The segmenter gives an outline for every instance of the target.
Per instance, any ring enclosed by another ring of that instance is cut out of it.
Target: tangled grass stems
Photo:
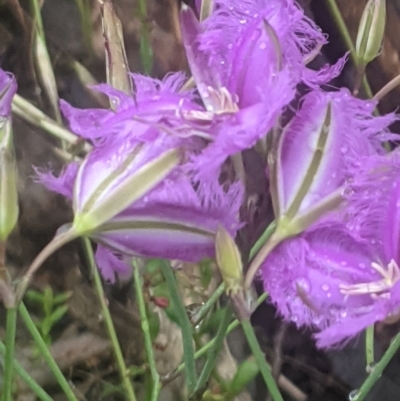
[[[132,383],[129,377],[129,372],[126,366],[116,333],[109,309],[106,300],[106,298],[98,269],[94,260],[94,256],[92,246],[88,238],[82,238],[84,251],[91,271],[93,275],[95,289],[100,302],[102,314],[113,348],[122,382],[126,392],[129,401],[136,401],[136,398]]]

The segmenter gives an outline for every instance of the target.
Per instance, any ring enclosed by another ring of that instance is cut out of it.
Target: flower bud
[[[73,203],[75,214],[73,228],[76,233],[81,235],[92,231],[115,216],[141,197],[165,178],[180,162],[180,153],[178,149],[170,149],[149,160],[143,160],[149,152],[143,152],[143,146],[138,145],[132,148],[120,144],[117,148],[111,147],[100,152],[92,151],[80,167],[77,176],[74,189]]]
[[[18,210],[17,175],[14,152],[12,132],[11,113],[11,102],[17,88],[15,77],[0,70],[0,241],[6,240],[8,236],[15,226],[18,218]]]
[[[216,260],[224,282],[227,293],[236,293],[243,289],[242,281],[243,283],[243,277],[242,270],[243,270],[240,252],[234,240],[228,232],[221,226],[219,226],[215,238]]]
[[[386,0],[369,0],[363,12],[360,23],[356,41],[356,54],[359,62],[365,65],[378,56],[382,42],[384,33],[386,18]]]

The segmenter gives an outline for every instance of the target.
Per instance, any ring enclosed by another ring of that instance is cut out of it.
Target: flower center
[[[212,121],[216,115],[233,114],[239,111],[239,108],[237,104],[237,97],[229,92],[227,88],[223,87],[217,90],[211,87],[207,87],[210,105],[206,111],[192,110],[182,112],[182,115],[189,120]]]
[[[381,275],[382,279],[373,282],[353,284],[349,285],[341,284],[340,289],[341,293],[345,295],[353,295],[370,294],[374,298],[382,297],[386,298],[390,298],[390,291],[396,282],[400,280],[400,270],[398,265],[393,258],[389,263],[386,268],[383,266],[375,262],[371,263],[371,267]]]

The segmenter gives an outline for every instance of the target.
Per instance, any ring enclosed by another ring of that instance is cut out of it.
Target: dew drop
[[[303,291],[308,292],[310,291],[310,285],[309,281],[303,278],[299,278],[296,283]]]
[[[259,46],[259,49],[262,50],[266,49],[267,45],[266,42],[261,42]]]
[[[328,284],[324,284],[323,283],[322,288],[324,291],[328,291],[330,287],[329,286]]]
[[[220,62],[221,65],[224,65],[225,63],[224,59],[223,61],[222,59]]]
[[[228,49],[232,49],[233,48],[233,44],[231,43],[230,42],[227,46]]]
[[[344,318],[347,316],[347,311],[346,310],[342,310],[340,313],[340,315],[343,319]]]
[[[329,291],[327,294],[327,298],[331,298],[332,296],[332,295]]]
[[[246,19],[242,19],[238,21],[240,22],[239,23],[243,25],[246,24],[247,20]]]
[[[348,149],[346,146],[344,146],[340,148],[341,153],[347,153]]]
[[[348,397],[349,401],[355,401],[358,397],[360,393],[358,389],[355,389],[350,392]]]

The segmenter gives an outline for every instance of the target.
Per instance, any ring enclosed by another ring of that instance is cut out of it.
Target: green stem
[[[400,347],[400,334],[398,334],[391,342],[389,347],[379,362],[375,366],[356,394],[352,399],[352,401],[362,401],[379,378],[390,361]]]
[[[202,348],[195,352],[194,357],[195,360],[204,356],[213,345],[216,339],[214,338],[204,345]],[[176,370],[165,376],[162,379],[163,382],[169,382],[176,378],[180,373],[184,371],[185,367],[185,363],[181,363]],[[226,333],[228,334],[232,332],[236,328],[240,325],[239,319],[235,319],[232,323],[230,323],[227,329]],[[264,293],[259,297],[257,301],[256,306],[257,307],[266,300],[268,294]]]
[[[136,397],[133,388],[132,384],[129,378],[129,372],[126,366],[116,333],[108,307],[99,272],[94,260],[93,250],[89,239],[85,238],[82,238],[84,249],[94,280],[95,289],[101,306],[102,314],[114,351],[122,382],[127,394],[129,401],[136,401]]]
[[[180,293],[173,270],[167,261],[160,260],[160,264],[161,270],[165,278],[168,288],[171,302],[179,320],[179,323],[182,333],[183,356],[185,364],[185,379],[189,394],[193,392],[196,382],[196,378],[195,363],[193,342],[192,335],[192,328],[185,308],[180,297]]]
[[[151,46],[150,39],[149,27],[147,21],[148,20],[146,0],[139,0],[138,3],[139,18],[141,23],[140,52],[141,59],[142,63],[145,73],[150,74],[153,66],[153,51]]]
[[[251,249],[250,252],[249,257],[251,261],[271,236],[275,230],[276,226],[276,222],[274,221],[270,223],[263,233],[259,238]]]
[[[356,51],[355,47],[343,18],[335,0],[327,0],[327,4],[333,18],[345,43],[346,46],[349,50],[351,59],[356,68],[358,68],[359,63],[357,58]],[[372,99],[373,94],[368,82],[367,78],[364,76],[362,79],[362,86],[364,90],[367,97]]]
[[[14,357],[15,341],[16,329],[17,315],[17,311],[16,307],[7,308],[6,328],[5,349],[4,368],[3,391],[2,401],[12,401],[13,399],[12,395],[14,366],[13,365]]]
[[[78,401],[68,382],[55,361],[47,345],[44,341],[25,306],[23,303],[20,303],[19,308],[19,313],[32,337],[33,337],[35,343],[42,355],[47,364],[54,375],[56,379],[63,391],[68,401]]]
[[[232,314],[232,308],[228,305],[225,309],[224,313],[219,325],[212,347],[208,351],[207,359],[204,366],[199,378],[196,384],[194,391],[195,393],[203,388],[206,384],[214,368],[216,360],[221,349],[222,348],[224,339],[227,333]]]
[[[249,289],[258,270],[269,254],[284,238],[285,240],[285,235],[280,232],[275,231],[269,238],[265,244],[261,248],[250,264],[245,277],[244,284],[244,288]]]
[[[367,372],[370,373],[368,370],[374,365],[374,325],[370,325],[366,330],[365,334],[366,356]]]
[[[14,371],[16,372],[32,391],[41,401],[54,401],[30,375],[26,371],[14,358],[13,365]],[[6,353],[6,348],[4,344],[0,341],[0,353],[3,357]]]
[[[204,318],[212,307],[213,307],[225,291],[225,286],[222,282],[219,286],[213,293],[207,301],[206,301],[192,318],[191,321],[194,326],[198,325]]]
[[[255,334],[253,328],[249,319],[243,319],[241,323],[243,330],[252,353],[256,360],[258,366],[271,396],[274,401],[283,401],[283,398],[273,377],[270,367],[266,361],[263,351],[262,351]]]
[[[155,359],[150,331],[149,322],[147,316],[146,307],[143,292],[143,281],[138,267],[136,261],[133,261],[133,265],[134,281],[138,305],[141,321],[141,325],[144,336],[145,344],[146,351],[149,364],[152,381],[152,389],[150,401],[157,401],[160,389],[160,378],[156,368],[156,364]]]

